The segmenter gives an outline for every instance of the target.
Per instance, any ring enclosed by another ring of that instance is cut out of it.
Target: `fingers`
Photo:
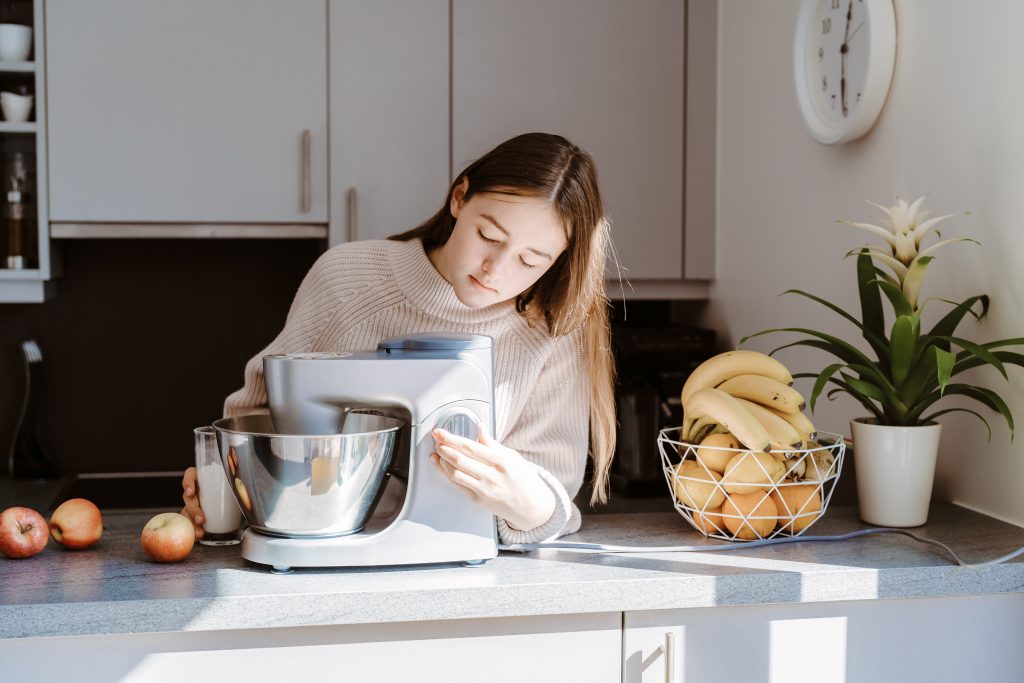
[[[503,458],[495,442],[486,443],[465,438],[439,428],[432,431],[432,435],[438,447],[444,445],[484,463],[496,466],[502,462]],[[485,434],[481,430],[481,435]]]
[[[474,482],[479,482],[468,475],[453,467],[436,453],[432,453],[431,459],[447,477],[474,500],[478,500],[477,492],[474,486]]]
[[[483,479],[488,477],[493,468],[490,466],[474,458],[445,445],[438,445],[436,451],[447,465],[476,479]]]
[[[180,513],[187,517],[193,524],[195,528],[196,538],[202,538],[203,534],[202,526],[205,521],[205,517],[202,512],[197,494],[196,477],[196,471],[195,467],[189,467],[185,472],[182,480],[183,492],[182,498],[184,506]]]

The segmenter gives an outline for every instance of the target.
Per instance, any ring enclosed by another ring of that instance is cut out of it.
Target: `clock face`
[[[895,58],[895,19],[892,0],[805,0],[799,15],[796,39],[795,58],[797,93],[801,110],[813,136],[821,142],[831,144],[853,140],[866,133],[877,118],[888,92]]]
[[[823,117],[836,122],[848,119],[863,99],[867,67],[869,33],[865,31],[866,14],[863,0],[830,0],[817,3],[811,25],[814,36],[806,43],[812,54],[807,58],[808,76],[811,81],[816,106]]]

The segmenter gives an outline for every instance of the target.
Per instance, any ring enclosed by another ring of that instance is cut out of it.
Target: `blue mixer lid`
[[[378,350],[425,350],[432,351],[467,350],[493,348],[493,337],[484,335],[442,332],[431,332],[399,336],[382,341],[378,346]]]

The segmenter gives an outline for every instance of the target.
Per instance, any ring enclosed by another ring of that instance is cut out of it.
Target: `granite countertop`
[[[105,534],[98,545],[86,551],[64,551],[51,544],[35,558],[19,560],[0,559],[0,638],[213,630],[367,623],[721,606],[1024,592],[1024,560],[979,569],[958,567],[942,550],[900,535],[884,534],[838,542],[813,542],[712,553],[589,554],[562,550],[544,550],[523,554],[505,552],[482,567],[440,566],[369,569],[304,569],[280,576],[240,558],[239,547],[196,547],[183,563],[164,565],[149,562],[139,544],[140,529],[155,511],[105,512]],[[936,505],[927,524],[914,532],[949,544],[969,562],[982,562],[1024,546],[1024,529],[955,506]],[[675,512],[585,515],[582,532],[564,540],[652,546],[706,543]],[[816,534],[837,534],[864,527],[852,507],[834,506],[814,528]]]

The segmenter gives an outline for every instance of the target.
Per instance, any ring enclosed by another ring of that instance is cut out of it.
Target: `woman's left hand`
[[[491,438],[481,424],[477,441],[452,434],[442,429],[433,430],[432,435],[435,440],[435,452],[430,456],[450,480],[464,489],[478,502],[495,515],[503,519],[512,527],[519,530],[530,530],[547,522],[555,511],[556,496],[538,474],[535,467],[515,450],[506,447]]]

